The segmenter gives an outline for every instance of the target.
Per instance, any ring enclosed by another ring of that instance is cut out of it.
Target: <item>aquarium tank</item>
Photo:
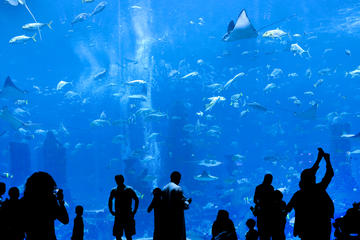
[[[26,180],[33,172],[46,171],[53,177],[59,189],[63,189],[65,204],[70,220],[69,224],[64,225],[55,220],[56,239],[71,239],[76,205],[84,207],[84,239],[113,239],[114,218],[109,211],[108,202],[111,190],[116,187],[115,175],[123,174],[126,185],[133,188],[139,200],[139,208],[135,216],[136,232],[132,239],[152,239],[154,230],[154,215],[146,211],[153,198],[153,189],[167,185],[174,170],[182,174],[180,185],[185,197],[193,199],[185,213],[187,239],[212,239],[211,229],[219,210],[226,210],[234,224],[238,239],[245,239],[247,219],[257,220],[250,208],[255,206],[254,199],[255,187],[262,183],[265,174],[273,174],[272,186],[283,193],[283,199],[287,204],[298,189],[302,171],[315,163],[319,146],[330,154],[334,175],[327,189],[335,208],[334,219],[343,216],[353,203],[360,200],[360,120],[360,49],[358,45],[360,37],[360,3],[353,0],[314,1],[266,0],[241,1],[231,0],[182,0],[74,0],[70,1],[4,0],[0,4],[0,23],[2,27],[0,38],[0,181],[5,183],[7,190],[13,186],[19,187],[22,199]],[[300,239],[293,236],[295,215],[293,210],[286,217],[285,235],[287,239]],[[316,180],[320,182],[326,172],[325,161],[321,160]],[[7,191],[1,199],[9,198]]]

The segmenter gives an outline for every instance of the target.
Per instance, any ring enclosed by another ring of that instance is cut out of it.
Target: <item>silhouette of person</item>
[[[21,200],[21,210],[23,214],[23,226],[27,240],[56,240],[54,222],[57,218],[62,224],[68,224],[69,220],[68,214],[66,208],[62,189],[56,189],[56,183],[52,177],[48,173],[42,172],[35,172],[26,180],[24,195]]]
[[[4,225],[6,221],[3,213],[3,209],[2,204],[3,206],[3,200],[2,196],[5,194],[6,190],[6,184],[2,182],[0,182],[0,239],[3,239],[5,236],[5,227]]]
[[[161,239],[168,240],[186,240],[186,232],[185,223],[184,210],[189,208],[189,206],[192,200],[184,197],[182,188],[179,185],[181,179],[181,175],[178,171],[171,172],[170,181],[162,190],[163,195],[162,206],[164,210],[164,224],[160,230],[161,234]]]
[[[252,209],[254,214],[257,218],[257,224],[259,235],[261,240],[266,240],[270,239],[272,232],[272,220],[271,213],[272,203],[274,188],[271,184],[274,177],[270,174],[266,174],[264,177],[263,183],[257,186],[255,192],[254,197],[255,209]]]
[[[6,184],[4,182],[0,182],[0,207],[2,206],[3,202],[3,197],[1,197],[5,194],[6,190]]]
[[[303,240],[313,239],[322,240],[329,240],[331,233],[331,218],[333,218],[334,210],[334,205],[326,190],[331,181],[332,177],[335,175],[330,161],[330,155],[319,148],[317,160],[311,168],[303,170],[299,184],[300,190],[295,193],[288,204],[286,208],[287,213],[294,209],[295,211],[295,217],[294,236],[298,236]],[[326,172],[324,177],[320,183],[316,183],[316,173],[319,167],[319,164],[323,156],[326,162]]]
[[[84,225],[82,216],[83,214],[83,207],[79,205],[75,207],[75,210],[76,216],[74,220],[73,230],[71,240],[83,240],[84,232]]]
[[[283,195],[281,191],[277,190],[273,192],[273,201],[271,209],[272,213],[271,212],[272,220],[272,228],[271,226],[272,232],[272,239],[275,240],[285,240],[285,233],[284,233],[286,222],[286,214],[287,216],[286,209],[286,203],[281,199],[283,199]]]
[[[135,192],[131,187],[124,184],[124,177],[121,175],[116,175],[115,180],[118,186],[112,190],[109,198],[108,205],[110,212],[115,218],[113,230],[113,236],[115,236],[117,240],[121,240],[124,232],[125,232],[125,236],[127,240],[132,240],[132,236],[136,234],[135,226],[135,222],[134,217],[138,209],[139,200]],[[132,210],[132,200],[134,200],[135,204],[134,210]],[[115,212],[113,209],[113,201],[115,198]]]
[[[17,187],[13,187],[9,189],[8,194],[10,198],[6,200],[3,204],[3,216],[6,221],[4,225],[5,229],[4,231],[6,236],[7,237],[3,239],[19,240],[24,239],[25,236],[19,224],[20,218],[21,220],[20,202],[19,198],[20,194],[19,190]]]
[[[225,210],[219,210],[218,213],[217,217],[212,226],[212,240],[237,240],[237,236],[234,224],[230,218],[229,220],[229,213]]]
[[[147,210],[149,214],[153,209],[154,211],[154,227],[153,240],[158,240],[160,239],[161,219],[161,206],[162,196],[162,192],[160,188],[155,188],[153,191],[153,199],[149,206]]]
[[[255,230],[255,226],[256,224],[255,220],[251,219],[249,219],[246,221],[246,225],[248,228],[249,229],[245,236],[246,240],[258,240],[259,236],[259,235],[258,231]]]

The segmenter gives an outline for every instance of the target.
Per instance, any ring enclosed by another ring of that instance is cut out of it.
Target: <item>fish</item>
[[[4,172],[0,174],[0,177],[6,179],[12,179],[14,176],[11,174],[7,172]]]
[[[241,72],[237,74],[231,79],[223,86],[223,90],[225,90],[229,88],[233,82],[239,78],[240,77],[245,76],[245,73],[243,72]]]
[[[349,49],[345,49],[345,53],[347,56],[351,56],[351,51]]]
[[[304,95],[314,96],[314,93],[311,91],[308,91],[304,92]]]
[[[226,100],[225,97],[219,96],[215,96],[217,97],[212,97],[208,98],[210,101],[210,103],[206,104],[205,107],[205,111],[210,111],[215,105],[216,104],[218,103]]]
[[[107,74],[107,70],[105,69],[102,70],[98,73],[93,76],[94,81],[95,80],[99,80],[104,78]]]
[[[99,3],[95,8],[90,15],[91,16],[93,16],[103,11],[107,5],[108,3],[105,1],[103,1]]]
[[[289,72],[288,77],[294,77],[292,78],[297,77],[300,76],[296,73],[290,73]]]
[[[147,97],[143,95],[132,95],[128,96],[128,99],[137,100],[143,101],[147,101]]]
[[[6,0],[10,5],[14,6],[18,6],[19,2],[18,0]]]
[[[232,19],[228,25],[227,32],[223,37],[223,41],[228,42],[236,41],[238,40],[251,38],[255,38],[258,36],[258,32],[256,30],[253,26],[248,17],[245,9],[243,9],[240,13],[236,22],[235,24],[233,20]]]
[[[349,152],[349,154],[360,154],[360,149],[356,149],[356,150]]]
[[[270,75],[271,77],[275,79],[280,78],[280,77],[283,73],[283,70],[279,68],[274,68]]]
[[[268,109],[260,104],[256,102],[250,102],[252,103],[247,103],[246,105],[254,109],[266,112]]]
[[[61,81],[57,84],[56,90],[58,91],[62,89],[64,87],[69,84],[73,84],[71,82]]]
[[[263,91],[267,91],[272,89],[276,87],[276,84],[274,83],[270,83],[268,84],[267,84],[263,90]]]
[[[71,24],[74,25],[74,24],[82,22],[86,20],[89,16],[89,14],[87,13],[81,13],[75,17],[72,21]]]
[[[137,85],[143,85],[147,84],[147,82],[143,80],[131,80],[133,81],[129,81],[125,84],[132,86]]]
[[[324,81],[323,79],[319,79],[313,86],[315,87],[313,88],[316,88],[320,86]]]
[[[303,56],[304,52],[305,53],[309,56],[307,57],[311,57],[310,52],[309,54],[309,50],[306,51],[297,44],[299,43],[294,43],[296,44],[291,44],[290,49],[290,51],[295,55],[293,56],[300,55],[298,56]]]
[[[82,0],[82,3],[89,3],[94,2],[94,0]]]
[[[341,138],[360,138],[360,133],[356,133],[358,134],[343,134],[342,133]]]
[[[217,180],[218,178],[218,177],[210,175],[207,171],[203,171],[202,173],[194,177],[195,180],[200,181],[208,182]]]
[[[159,112],[153,112],[155,113],[151,113],[146,116],[146,119],[150,119],[153,120],[158,119],[162,119],[167,117],[167,114]]]
[[[267,38],[280,38],[285,35],[287,35],[285,34],[287,33],[282,30],[278,28],[277,29],[266,31],[262,36],[262,37]]]
[[[153,140],[157,138],[160,134],[161,133],[154,133],[156,132],[152,133],[146,138],[149,140]]]
[[[36,38],[35,38],[37,34],[36,33],[31,37],[24,35],[16,36],[10,39],[9,42],[11,44],[16,44],[25,43],[29,41],[30,40],[34,40],[32,41],[36,42]]]
[[[351,77],[352,78],[359,77],[360,75],[360,64],[355,70],[348,72],[346,72],[345,76],[347,77],[349,74]]]
[[[18,130],[19,129],[27,126],[24,122],[17,118],[9,112],[8,108],[5,105],[0,111],[0,119],[1,119],[8,123],[14,130]]]
[[[28,31],[37,31],[39,29],[44,28],[42,27],[46,26],[50,29],[53,30],[52,26],[50,25],[54,22],[52,21],[48,22],[50,23],[29,23],[22,26],[22,29]]]
[[[185,79],[191,77],[198,76],[199,74],[199,73],[195,71],[193,72],[192,72],[188,74],[184,75],[186,76],[181,77],[181,79]]]
[[[222,162],[215,160],[203,160],[199,162],[198,165],[208,167],[214,167],[218,166],[222,164]]]
[[[100,127],[111,126],[111,125],[110,121],[103,119],[95,119],[97,120],[93,120],[90,124],[90,126],[95,127]]]
[[[0,92],[0,98],[7,99],[19,100],[24,100],[26,97],[27,92],[23,90],[22,90],[15,85],[9,76],[6,79],[2,89]]]

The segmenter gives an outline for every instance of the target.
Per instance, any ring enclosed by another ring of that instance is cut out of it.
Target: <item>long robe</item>
[[[184,210],[187,209],[189,204],[187,200],[183,195],[183,192],[181,187],[172,182],[171,182],[165,186],[162,191],[163,196],[162,201],[163,209],[163,219],[162,223],[161,239],[164,240],[168,239],[175,240],[186,240],[186,230],[185,225]]]

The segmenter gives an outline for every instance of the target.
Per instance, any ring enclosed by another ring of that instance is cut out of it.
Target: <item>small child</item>
[[[154,227],[153,240],[158,240],[160,236],[160,221],[161,215],[160,217],[161,212],[161,208],[160,210],[161,204],[161,200],[162,190],[159,188],[155,188],[153,191],[153,199],[147,210],[149,214],[154,208]]]
[[[73,232],[72,235],[71,240],[83,240],[84,230],[83,217],[82,219],[83,211],[83,207],[79,205],[80,206],[76,206],[75,210],[76,214],[76,216],[74,220]]]
[[[258,240],[259,235],[257,231],[256,232],[255,227],[256,223],[255,220],[251,219],[248,219],[246,223],[246,225],[249,229],[247,233],[246,234],[246,240]]]
[[[229,218],[229,213],[225,210],[219,210],[217,216],[217,217],[212,226],[212,240],[237,240],[237,236],[233,221]]]

